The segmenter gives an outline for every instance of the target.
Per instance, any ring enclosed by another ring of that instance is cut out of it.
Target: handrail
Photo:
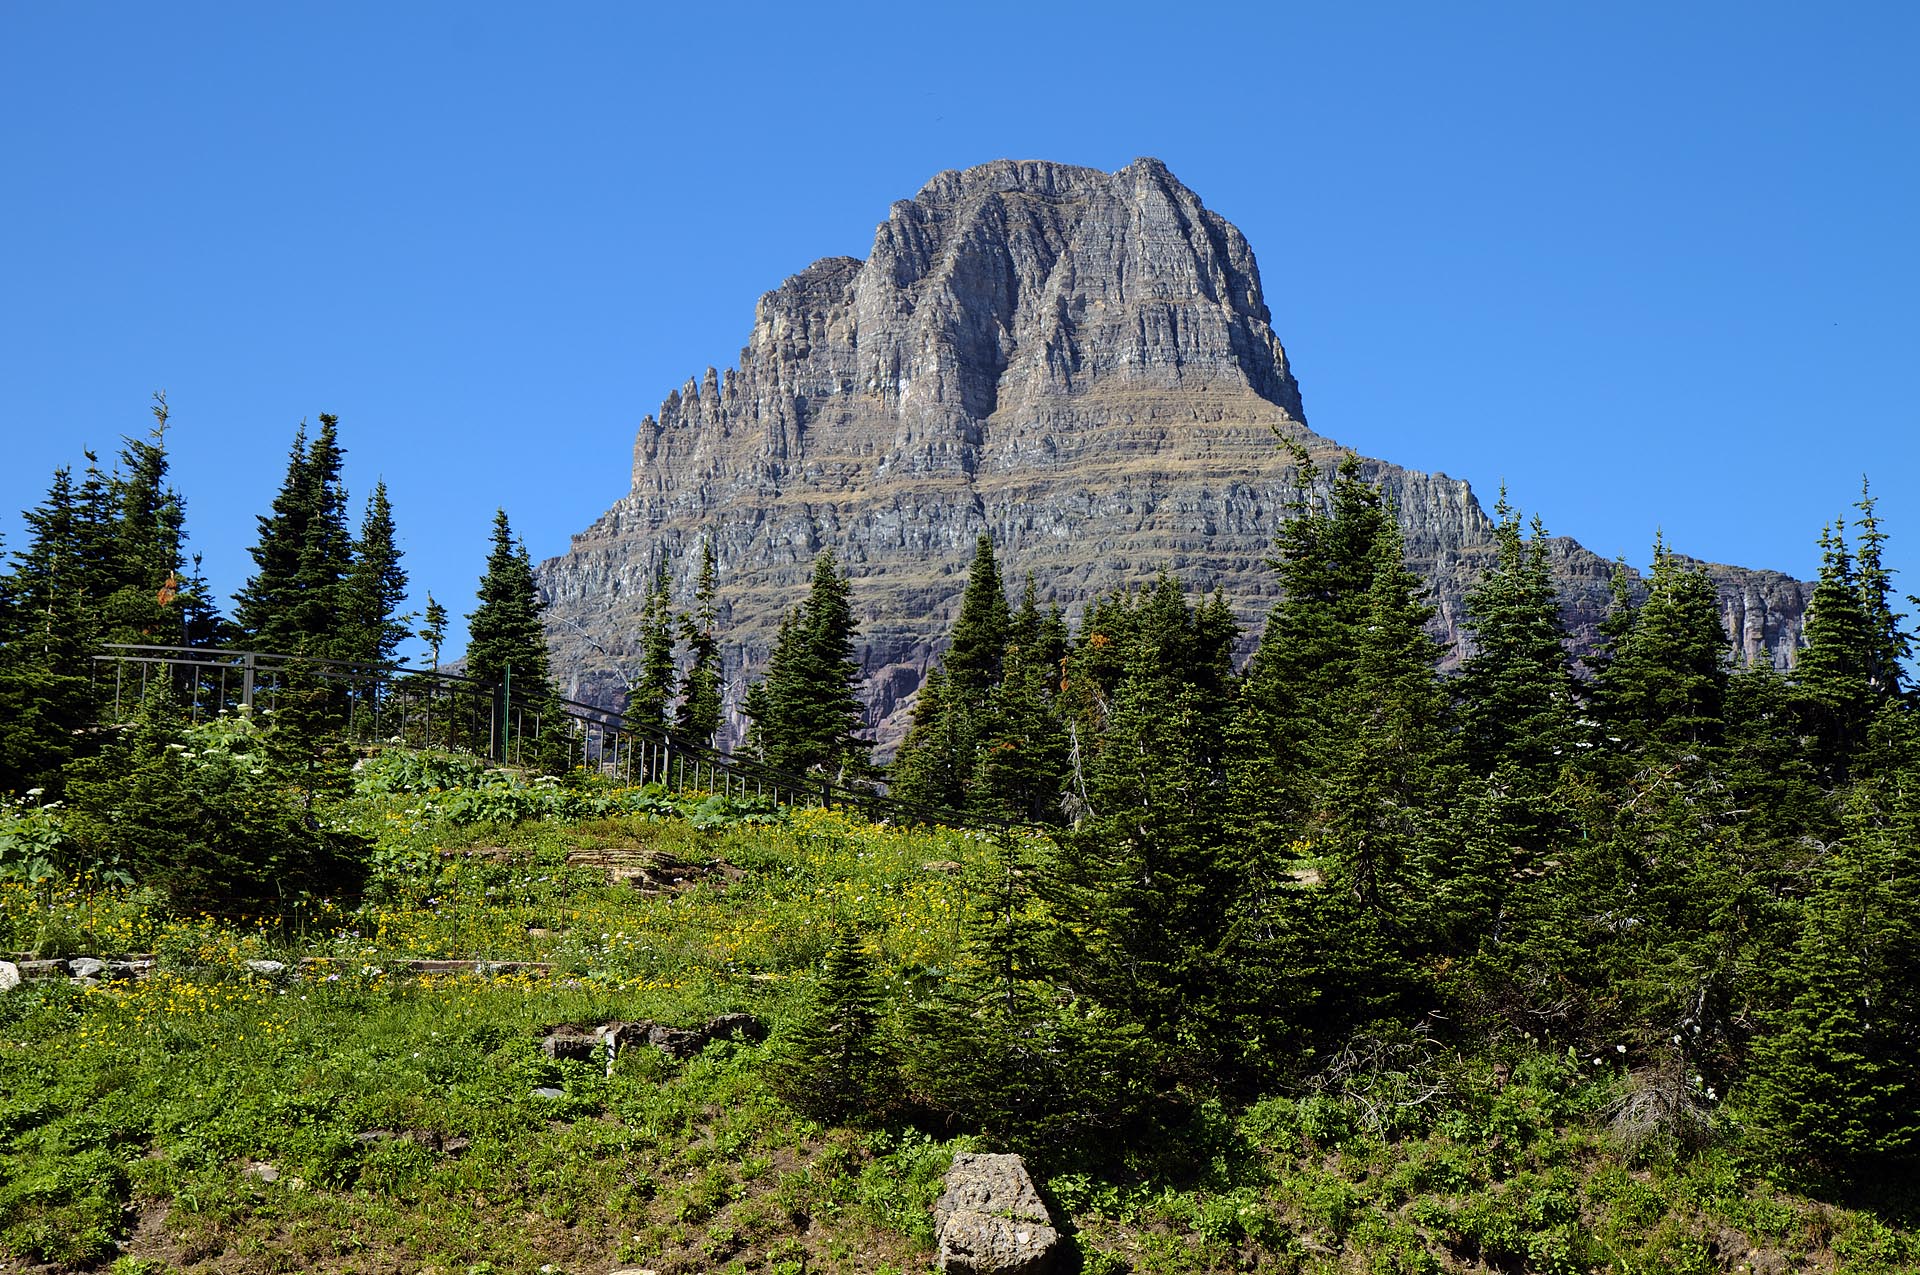
[[[623,712],[574,700],[531,701],[519,695],[503,696],[499,685],[472,676],[393,663],[360,662],[224,648],[105,644],[94,662],[115,665],[115,712],[123,712],[126,667],[139,667],[141,693],[156,666],[181,685],[193,717],[253,706],[260,697],[275,701],[286,673],[299,668],[346,685],[349,697],[345,734],[364,742],[381,741],[406,747],[485,746],[488,755],[505,763],[526,757],[528,737],[540,741],[556,723],[566,732],[568,763],[612,775],[692,789],[763,796],[791,805],[846,806],[908,822],[939,823],[954,827],[1003,829],[1012,821],[941,807],[924,806],[815,775],[798,775],[689,740],[663,723],[629,723]],[[238,676],[237,700],[229,676]],[[557,712],[560,724],[545,720]]]

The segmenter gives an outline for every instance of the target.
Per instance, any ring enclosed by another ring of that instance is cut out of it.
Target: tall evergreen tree
[[[640,618],[641,676],[629,695],[628,714],[640,723],[650,726],[665,725],[670,719],[675,673],[674,648],[674,617],[671,606],[670,581],[666,566],[662,561],[657,570],[654,584]]]
[[[983,733],[994,733],[991,702],[1002,681],[1006,661],[1011,615],[989,536],[980,535],[949,646],[938,669],[930,672],[916,699],[912,722],[890,772],[890,794],[910,803],[953,810],[964,809],[974,797]]]
[[[1876,512],[1877,502],[1863,476],[1861,498],[1854,507],[1861,512],[1856,524],[1859,530],[1855,574],[1868,645],[1866,651],[1868,683],[1879,697],[1900,696],[1904,683],[1903,661],[1912,654],[1910,637],[1902,626],[1903,614],[1893,609],[1892,573],[1882,560],[1887,539]]]
[[[1542,524],[1535,518],[1530,538],[1522,538],[1519,513],[1507,504],[1504,489],[1496,508],[1495,559],[1466,597],[1467,626],[1473,636],[1474,651],[1463,663],[1457,683],[1463,743],[1467,757],[1482,775],[1507,763],[1530,777],[1536,789],[1546,786],[1574,753],[1580,736],[1574,681]]]
[[[1009,605],[997,566],[992,538],[984,533],[977,538],[976,549],[949,648],[942,660],[949,681],[962,700],[977,710],[1001,677],[1011,619]]]
[[[29,532],[28,546],[16,556],[11,578],[23,653],[43,672],[82,677],[101,631],[96,596],[101,579],[90,572],[87,518],[67,467],[55,471],[45,502],[22,515]]]
[[[1033,577],[1029,574],[1021,606],[1012,619],[1001,681],[989,699],[974,772],[973,805],[992,816],[1024,822],[1047,823],[1056,820],[1067,763],[1067,738],[1054,703],[1067,645],[1065,626],[1057,607],[1048,617],[1040,614]]]
[[[1730,651],[1713,582],[1702,572],[1683,563],[1660,539],[1656,543],[1644,601],[1634,606],[1622,572],[1616,574],[1615,605],[1606,627],[1604,656],[1596,682],[1596,698],[1608,728],[1628,749],[1683,750],[1717,742],[1722,729]]]
[[[259,539],[251,551],[257,568],[236,597],[235,619],[247,642],[263,650],[331,657],[340,652],[343,638],[344,584],[353,564],[353,541],[348,522],[347,495],[340,481],[344,452],[338,444],[337,417],[323,413],[318,430],[309,442],[303,425],[296,435],[285,479],[268,515],[259,517]]]
[[[352,566],[353,550],[347,494],[340,480],[345,451],[338,444],[337,417],[322,413],[319,428],[307,452],[308,518],[305,524],[289,614],[289,627],[283,639],[288,650],[335,658],[341,651],[343,613],[343,587]]]
[[[499,686],[511,679],[513,696],[534,703],[557,698],[550,677],[548,653],[541,618],[543,609],[530,558],[523,543],[515,541],[504,509],[498,509],[493,524],[492,545],[478,591],[478,607],[469,616],[469,640],[466,655],[468,675]]]
[[[395,527],[384,481],[378,481],[368,501],[347,573],[342,583],[341,640],[337,657],[353,661],[384,664],[393,661],[401,644],[410,636],[406,619],[395,614],[406,595],[407,576],[395,538]]]
[[[435,600],[430,591],[426,594],[426,601],[422,617],[423,627],[414,635],[429,645],[430,668],[437,671],[440,666],[442,645],[445,639],[449,618],[445,605]]]
[[[1816,765],[1833,780],[1844,778],[1854,753],[1861,747],[1878,698],[1873,683],[1873,670],[1885,644],[1884,635],[1874,633],[1862,601],[1862,586],[1841,530],[1829,527],[1821,535],[1822,562],[1819,577],[1807,608],[1802,636],[1804,644],[1793,668],[1791,682],[1804,724],[1814,743]]]
[[[933,810],[960,811],[966,807],[973,780],[978,743],[975,716],[945,667],[937,666],[928,672],[916,696],[909,728],[888,773],[888,796],[904,803]]]
[[[1281,592],[1246,671],[1228,736],[1231,775],[1229,817],[1244,840],[1287,845],[1301,836],[1315,805],[1317,784],[1337,755],[1349,727],[1342,714],[1353,686],[1377,560],[1375,546],[1392,517],[1379,492],[1361,477],[1358,460],[1349,453],[1333,471],[1324,508],[1313,491],[1314,468],[1303,450],[1294,448],[1294,502],[1275,540],[1275,553],[1269,560]]]
[[[1870,1173],[1910,1178],[1920,1163],[1920,981],[1920,778],[1920,731],[1910,710],[1889,705],[1874,722],[1872,746],[1886,758],[1854,795],[1845,832],[1820,873],[1785,971],[1785,993],[1756,1047],[1747,1098],[1763,1126],[1782,1140],[1782,1157],[1810,1156],[1814,1167],[1832,1176],[1861,1182]]]
[[[884,1003],[873,961],[857,932],[849,928],[838,934],[826,955],[819,977],[796,1022],[772,1042],[769,1075],[776,1091],[794,1107],[816,1117],[838,1121],[872,1119],[881,1114],[898,1082],[893,1049],[884,1032]]]
[[[870,742],[857,735],[864,725],[864,709],[855,690],[861,673],[853,652],[857,628],[850,605],[850,581],[840,574],[833,551],[828,548],[816,560],[809,593],[802,607],[784,623],[773,650],[765,679],[749,697],[745,710],[755,720],[750,742],[769,764],[794,773],[818,772],[839,780],[865,773]]]
[[[307,432],[304,421],[296,431],[283,481],[268,514],[258,516],[257,542],[249,551],[255,563],[255,572],[235,595],[234,621],[248,643],[280,650],[279,638],[283,636],[305,540],[306,526],[311,517]]]
[[[1233,975],[1220,963],[1235,886],[1231,873],[1234,836],[1219,817],[1222,795],[1221,735],[1235,632],[1229,615],[1213,601],[1191,608],[1173,578],[1164,575],[1152,591],[1095,605],[1068,668],[1074,726],[1082,742],[1080,796],[1083,810],[1077,828],[1062,837],[1049,900],[1061,921],[1062,977],[1075,991],[1145,1029],[1149,1038],[1203,1065],[1212,1065],[1221,1018],[1223,997]]]
[[[694,612],[680,617],[681,636],[688,646],[688,661],[681,683],[675,727],[702,745],[710,745],[721,724],[723,711],[722,657],[717,636],[717,578],[712,537],[703,539],[701,568],[696,587]]]
[[[168,644],[187,638],[189,601],[184,589],[184,500],[166,484],[169,462],[164,447],[169,415],[164,396],[158,394],[152,409],[156,425],[145,439],[124,438],[117,468],[109,480],[112,508],[106,551],[108,573],[102,603],[106,640]]]
[[[1379,523],[1372,549],[1372,575],[1363,622],[1356,631],[1352,679],[1340,695],[1341,722],[1334,740],[1315,816],[1332,856],[1336,884],[1350,891],[1362,904],[1403,916],[1419,910],[1432,883],[1432,855],[1440,834],[1441,817],[1458,782],[1454,737],[1446,693],[1436,671],[1441,648],[1424,629],[1434,610],[1422,600],[1425,588],[1405,565],[1399,527],[1390,516]]]

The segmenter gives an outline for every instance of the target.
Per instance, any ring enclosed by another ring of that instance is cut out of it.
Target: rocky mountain
[[[907,706],[952,623],[977,533],[992,534],[1011,582],[1033,573],[1041,594],[1076,612],[1088,598],[1171,571],[1196,590],[1225,589],[1253,642],[1275,592],[1265,557],[1294,483],[1283,438],[1298,439],[1323,466],[1344,450],[1308,428],[1298,386],[1272,322],[1248,241],[1157,161],[1144,158],[1114,173],[1050,163],[1001,161],[935,176],[914,198],[894,203],[866,260],[824,258],[761,298],[738,368],[689,380],[639,426],[629,493],[540,570],[556,666],[571,697],[618,704],[632,666],[636,616],[660,562],[686,597],[707,536],[717,555],[733,702],[764,659],[781,615],[803,597],[813,557],[830,545],[855,580],[871,714],[885,752],[904,730]],[[1433,587],[1438,632],[1459,647],[1463,595],[1490,553],[1492,524],[1465,482],[1369,460],[1364,467],[1396,500],[1412,562]],[[1748,656],[1764,650],[1783,665],[1796,640],[1809,587],[1779,573],[1713,565],[1728,628]],[[1567,538],[1553,546],[1572,629],[1589,640],[1605,608],[1611,565]]]

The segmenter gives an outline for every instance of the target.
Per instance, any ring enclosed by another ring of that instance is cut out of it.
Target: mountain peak
[[[948,630],[978,533],[992,534],[1010,580],[1033,570],[1043,594],[1069,606],[1170,569],[1196,588],[1223,587],[1254,633],[1275,586],[1262,564],[1294,487],[1281,432],[1328,459],[1341,449],[1307,430],[1298,387],[1272,324],[1259,269],[1245,237],[1151,157],[1112,171],[1032,160],[1000,160],[934,175],[913,198],[893,203],[866,259],[823,258],[761,297],[737,369],[688,379],[637,432],[631,492],[544,570],[557,664],[579,694],[618,699],[612,668],[662,564],[689,590],[704,538],[712,538],[730,611],[735,685],[763,659],[779,618],[804,592],[812,557],[830,545],[853,576],[864,616],[873,717],[895,724]],[[1465,483],[1369,461],[1368,472],[1395,496],[1412,564],[1433,584],[1442,636],[1454,637],[1464,593],[1491,543],[1491,527]],[[1797,584],[1765,573],[1720,576],[1729,625],[1748,653],[1787,645],[1799,619]],[[1609,565],[1566,541],[1560,569],[1577,629],[1604,614]]]

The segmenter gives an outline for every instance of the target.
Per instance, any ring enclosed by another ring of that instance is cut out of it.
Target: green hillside
[[[0,1246],[14,1265],[244,1271],[922,1270],[931,1258],[930,1203],[952,1149],[997,1144],[952,1124],[915,1066],[940,986],[978,958],[1006,848],[988,834],[889,828],[821,809],[774,811],[595,783],[540,784],[466,760],[392,752],[361,765],[351,794],[320,808],[326,824],[374,839],[364,904],[310,908],[296,924],[170,915],[143,889],[0,886],[0,945],[45,957],[153,955],[141,977],[31,979],[0,999]],[[1709,1135],[1689,1145],[1662,1136],[1634,1052],[1576,1056],[1553,1044],[1503,1037],[1470,1054],[1435,1032],[1405,1031],[1362,1039],[1308,1082],[1255,1098],[1157,1076],[1128,1127],[1026,1148],[1088,1271],[1898,1271],[1920,1264],[1920,1237],[1872,1214],[1783,1194],[1741,1150],[1740,1117],[1698,1093]],[[869,956],[882,1009],[874,1041],[898,1073],[883,1104],[838,1123],[798,1113],[824,956],[846,934]],[[713,1041],[682,1059],[643,1043],[553,1059],[541,1047],[553,1029],[639,1021],[695,1028],[729,1012],[755,1015],[772,1039]],[[8,835],[25,836],[32,812],[14,808]],[[1045,863],[1052,844],[1027,836],[1024,852]],[[205,752],[220,728],[201,728],[188,752]]]

